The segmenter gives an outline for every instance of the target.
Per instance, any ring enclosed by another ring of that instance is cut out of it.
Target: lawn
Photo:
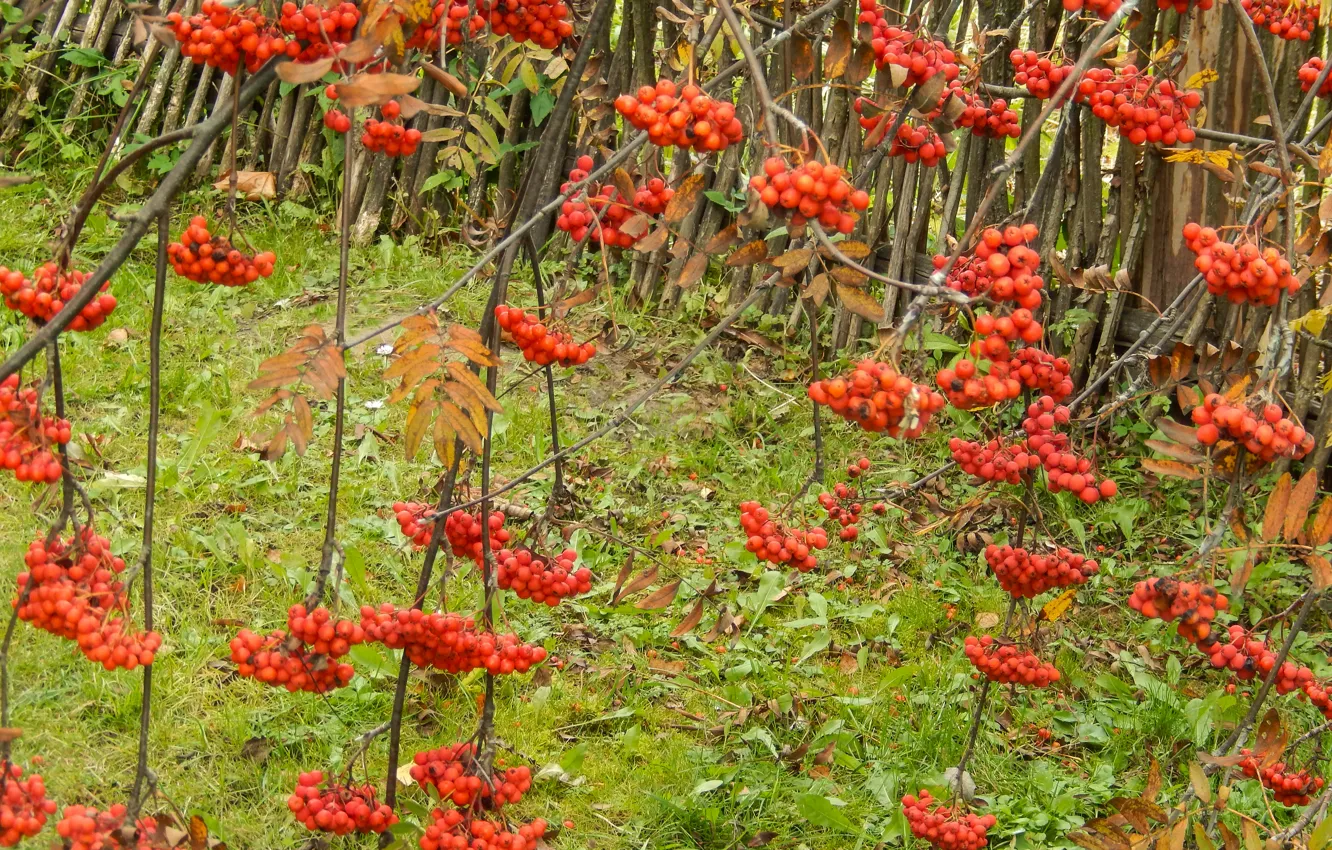
[[[988,499],[955,471],[916,497],[892,492],[887,517],[867,520],[856,544],[833,543],[810,574],[766,570],[744,549],[736,504],[756,498],[777,509],[798,490],[814,460],[800,342],[781,339],[781,322],[752,313],[745,325],[776,343],[759,348],[730,335],[631,420],[567,467],[577,502],[559,526],[597,577],[591,595],[549,610],[505,597],[504,622],[528,641],[544,643],[564,664],[500,681],[498,727],[508,764],[530,763],[541,777],[515,813],[564,825],[550,843],[557,848],[869,847],[903,842],[902,794],[942,783],[964,748],[976,686],[960,646],[966,633],[996,631],[1007,601],[974,546],[980,535],[1009,536],[1015,496]],[[234,674],[226,644],[240,628],[280,628],[318,563],[332,435],[332,407],[317,407],[310,451],[265,463],[253,448],[265,422],[250,415],[264,394],[245,389],[261,360],[280,352],[308,324],[332,324],[338,254],[334,230],[254,205],[243,216],[250,241],[279,255],[275,276],[239,291],[169,279],[163,352],[163,424],[157,517],[157,627],[166,638],[156,669],[150,757],[166,809],[201,815],[232,848],[297,848],[308,840],[285,806],[299,771],[347,768],[356,737],[389,718],[397,659],[368,646],[357,649],[354,684],[324,697],[275,690]],[[1215,746],[1247,707],[1167,626],[1135,616],[1124,603],[1134,580],[1172,570],[1171,562],[1206,533],[1194,485],[1146,479],[1136,470],[1137,438],[1152,436],[1150,399],[1113,425],[1125,457],[1108,463],[1122,494],[1093,508],[1042,493],[1043,532],[1100,560],[1101,572],[1079,591],[1074,609],[1040,630],[1064,678],[1053,691],[996,691],[968,768],[988,811],[998,816],[994,845],[1070,846],[1066,833],[1143,788],[1153,757],[1162,764],[1165,800],[1179,797],[1194,750]],[[97,510],[98,529],[128,561],[137,556],[142,532],[152,246],[146,242],[112,282],[120,305],[102,330],[62,338],[74,455]],[[141,677],[94,668],[59,639],[20,624],[11,664],[16,759],[41,758],[51,795],[62,804],[123,802],[133,776]],[[399,534],[389,505],[400,499],[426,500],[442,469],[432,457],[403,458],[403,406],[386,404],[385,358],[368,347],[349,355],[348,429],[337,532],[348,562],[338,595],[342,608],[408,600],[421,560]],[[700,327],[725,309],[714,286],[702,284],[672,318],[635,312],[616,294],[619,338],[584,368],[556,372],[562,436],[568,442],[593,431],[699,339]],[[349,326],[354,334],[439,293],[469,262],[470,250],[385,240],[354,251]],[[830,485],[862,454],[874,462],[867,488],[911,480],[946,460],[949,433],[979,434],[978,422],[958,413],[914,444],[870,436],[839,420],[825,421]],[[549,453],[545,386],[507,349],[494,447],[497,480],[517,474]],[[470,737],[476,726],[482,677],[414,675],[408,693],[403,756]],[[0,192],[0,264],[27,268],[45,260],[46,241],[72,196],[42,183]],[[11,582],[26,547],[53,517],[51,501],[6,478],[0,536]],[[658,565],[662,583],[684,582],[672,607],[647,611],[610,597],[633,546],[636,570]],[[1262,563],[1254,572],[1242,620],[1283,609],[1293,597],[1292,565]],[[91,268],[121,227],[104,214],[91,221],[76,264]],[[474,611],[480,585],[470,568],[456,568],[446,587],[452,610]],[[486,295],[484,277],[447,305],[448,318],[474,326]],[[378,739],[352,773],[382,786],[387,739]],[[692,633],[670,637],[701,589],[718,587]],[[550,471],[516,491],[513,503],[544,510]],[[575,310],[574,327],[591,336],[611,314],[604,302]],[[1245,781],[1231,792],[1232,809],[1265,812],[1259,786]],[[195,212],[220,205],[216,195],[195,194],[179,203],[173,233]],[[19,315],[4,313],[0,333],[10,351],[30,333]],[[406,790],[403,819],[418,822],[429,806],[418,788]],[[1314,710],[1286,698],[1287,722],[1298,730],[1314,723]],[[1296,653],[1322,673],[1325,653],[1306,636]],[[742,622],[707,641],[721,604]],[[794,507],[813,523],[822,517],[813,492]],[[517,283],[510,302],[531,306],[531,287]],[[1224,590],[1230,566],[1223,556],[1215,580]]]

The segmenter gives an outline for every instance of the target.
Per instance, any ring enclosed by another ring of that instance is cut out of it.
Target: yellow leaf
[[[1175,49],[1177,42],[1175,38],[1169,38],[1158,50],[1152,57],[1153,63],[1158,63],[1164,59]],[[1190,89],[1194,86],[1188,86]]]
[[[1221,167],[1225,167],[1236,158],[1232,151],[1224,150],[1205,151],[1206,161]]]
[[[1199,71],[1191,76],[1187,81],[1185,85],[1185,89],[1197,89],[1214,82],[1219,79],[1218,71],[1208,68]]]
[[[1071,607],[1077,591],[1071,587],[1062,592],[1059,596],[1052,599],[1043,606],[1041,612],[1041,619],[1051,622],[1059,620]]]
[[[444,415],[436,418],[433,433],[434,447],[439,461],[446,467],[451,467],[455,458],[456,444],[456,434]]]
[[[434,399],[428,399],[425,403],[417,407],[409,409],[405,433],[405,457],[409,460],[414,458],[430,424],[432,415],[437,404]]]
[[[1165,157],[1165,161],[1170,162],[1184,162],[1188,163],[1199,164],[1204,161],[1205,152],[1194,149],[1171,149],[1171,152]]]
[[[502,412],[503,408],[499,402],[490,392],[484,383],[474,374],[461,363],[449,362],[448,367],[449,374],[458,382],[467,386],[486,408],[497,413]]]
[[[1205,804],[1210,802],[1211,798],[1211,791],[1210,784],[1202,765],[1195,762],[1191,762],[1188,767],[1191,784],[1195,793],[1199,800]]]
[[[439,404],[440,416],[447,417],[450,425],[458,434],[468,448],[476,455],[480,455],[484,447],[484,439],[481,433],[461,409],[451,402],[442,400]]]

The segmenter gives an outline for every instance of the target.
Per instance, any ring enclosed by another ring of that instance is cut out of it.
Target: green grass
[[[777,356],[727,340],[623,427],[567,467],[578,505],[565,530],[598,579],[592,595],[552,611],[505,599],[504,620],[527,639],[544,642],[565,666],[499,682],[498,728],[509,760],[549,769],[514,815],[575,824],[552,840],[558,848],[732,848],[770,832],[773,847],[837,848],[902,842],[901,794],[941,780],[963,750],[974,690],[960,642],[983,615],[1002,614],[1006,600],[977,555],[957,550],[962,531],[1004,532],[1014,504],[1007,494],[971,516],[937,515],[921,500],[867,523],[859,545],[833,544],[810,575],[765,574],[739,544],[737,501],[756,497],[777,508],[799,487],[813,460],[798,340]],[[296,848],[306,840],[284,805],[299,770],[344,768],[352,739],[388,718],[396,660],[372,650],[357,655],[361,676],[327,698],[273,690],[231,672],[226,644],[239,628],[275,629],[305,589],[319,558],[332,434],[332,407],[319,405],[309,453],[266,464],[244,446],[266,424],[249,416],[262,395],[245,389],[259,365],[311,323],[332,323],[337,235],[329,229],[253,211],[245,219],[250,240],[279,254],[278,273],[242,291],[205,287],[170,277],[163,348],[163,422],[156,530],[157,627],[166,637],[156,668],[150,760],[162,791],[182,812],[203,814],[233,848]],[[1068,846],[1066,833],[1142,787],[1152,755],[1163,763],[1167,796],[1183,790],[1189,753],[1218,742],[1245,707],[1166,629],[1126,613],[1122,596],[1135,578],[1169,570],[1173,555],[1202,534],[1192,489],[1143,483],[1131,457],[1112,463],[1124,495],[1094,509],[1042,495],[1044,523],[1066,546],[1104,547],[1102,573],[1081,591],[1074,614],[1041,629],[1066,678],[1057,691],[996,693],[969,769],[998,823],[996,844]],[[74,444],[101,530],[129,562],[138,555],[142,532],[152,246],[145,242],[112,283],[121,305],[103,330],[62,340]],[[61,641],[20,624],[12,664],[13,722],[25,730],[14,751],[20,762],[42,755],[50,792],[61,804],[122,802],[132,781],[140,700],[139,675],[96,670]],[[403,409],[385,405],[384,359],[369,346],[352,353],[338,537],[358,570],[338,590],[343,607],[407,599],[421,560],[400,538],[388,507],[395,499],[425,499],[441,470],[432,458],[403,459]],[[705,318],[726,309],[707,284],[690,293],[679,317],[639,315],[616,303],[624,350],[603,351],[585,369],[557,373],[565,443],[593,431],[694,343]],[[349,326],[353,334],[438,293],[468,264],[469,251],[384,241],[354,251]],[[414,676],[404,728],[403,756],[472,735],[481,677]],[[496,479],[503,482],[549,451],[543,385],[508,351],[502,387],[513,385],[495,429]],[[70,197],[40,184],[0,192],[0,263],[25,269],[44,259],[45,243]],[[827,425],[830,479],[862,452],[874,459],[876,487],[934,468],[947,453],[941,433],[914,444],[876,439],[835,420]],[[605,528],[655,554],[664,580],[685,580],[674,607],[650,612],[608,601],[628,550],[598,533]],[[29,488],[6,479],[0,492],[0,552],[16,573],[23,551],[54,514]],[[715,608],[689,636],[669,636],[700,589],[716,580],[715,603],[744,618],[732,637],[704,643]],[[1285,607],[1292,568],[1279,563],[1256,570],[1245,618]],[[77,261],[90,268],[120,230],[111,219],[95,215]],[[446,306],[450,319],[475,325],[485,296],[484,280]],[[468,569],[447,584],[454,610],[474,610],[480,587]],[[972,504],[977,492],[953,474],[933,497],[950,510]],[[552,482],[547,471],[513,498],[540,510]],[[594,334],[608,315],[604,304],[575,312],[576,330]],[[1231,806],[1255,814],[1265,810],[1253,783],[1239,785]],[[6,311],[0,337],[11,351],[30,330]],[[369,779],[382,785],[386,739],[369,749]],[[1151,427],[1128,415],[1115,422],[1119,437],[1150,435]],[[1290,724],[1312,723],[1312,711],[1284,699]],[[748,324],[780,340],[780,321],[754,315]],[[417,820],[425,797],[410,788],[405,818]],[[812,521],[820,516],[811,494],[796,509]],[[180,209],[203,210],[217,198],[193,197]],[[519,282],[511,301],[530,305],[531,290]],[[1037,740],[1036,727],[1051,728],[1057,747]],[[969,416],[944,428],[975,433]],[[110,328],[128,330],[126,341],[108,342]],[[1320,658],[1312,640],[1299,653]]]

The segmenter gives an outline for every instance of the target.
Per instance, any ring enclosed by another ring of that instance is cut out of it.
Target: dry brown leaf
[[[1288,504],[1290,500],[1292,485],[1292,479],[1290,473],[1284,473],[1279,479],[1268,497],[1260,534],[1263,541],[1268,542],[1274,542],[1282,528]]]
[[[1332,496],[1325,496],[1319,506],[1310,529],[1309,544],[1316,547],[1324,545],[1332,539]]]
[[[447,418],[450,425],[458,435],[463,442],[474,454],[479,456],[484,451],[484,436],[467,415],[456,405],[449,401],[439,401],[439,415]]]
[[[863,43],[858,45],[846,70],[846,80],[853,86],[858,86],[869,77],[873,70],[875,61],[875,53],[870,43]]]
[[[318,81],[330,71],[335,60],[332,55],[321,59],[309,62],[285,62],[277,65],[276,70],[277,75],[282,81],[292,84],[300,84]]]
[[[683,266],[675,282],[676,286],[682,289],[689,289],[696,285],[702,278],[706,272],[709,265],[710,257],[704,253],[698,253],[690,257]]]
[[[843,75],[846,71],[852,50],[852,27],[845,19],[840,18],[835,22],[824,58],[822,78],[826,80],[833,80]]]
[[[726,260],[727,265],[733,267],[741,267],[755,264],[766,259],[768,255],[768,247],[766,242],[762,240],[755,240],[742,246],[733,252]]]
[[[739,243],[740,237],[738,225],[733,223],[715,234],[707,243],[703,250],[706,254],[714,255],[726,252]]]
[[[669,606],[674,599],[682,582],[678,580],[655,591],[636,604],[635,607],[641,610],[656,610]]]
[[[694,629],[701,620],[703,609],[703,599],[699,598],[679,624],[670,632],[670,637],[675,638],[681,637]]]
[[[1304,528],[1317,493],[1317,475],[1314,469],[1308,469],[1292,490],[1286,509],[1283,523],[1282,538],[1292,542]]]
[[[668,223],[673,224],[680,222],[698,205],[704,187],[705,179],[703,174],[693,174],[686,179],[676,190],[667,205],[663,219]]]
[[[1332,586],[1332,564],[1323,556],[1313,552],[1303,553],[1302,558],[1311,570],[1311,581],[1315,590],[1323,591]]]
[[[621,589],[626,581],[632,573],[635,556],[635,552],[631,550],[628,554],[626,561],[619,572],[611,597],[611,605],[615,604],[619,600],[621,593]]]
[[[653,232],[634,243],[633,250],[643,253],[650,253],[658,250],[664,246],[669,238],[671,232],[668,226],[663,223]]]
[[[399,95],[411,93],[419,87],[421,80],[415,76],[393,73],[380,73],[376,74],[360,73],[345,83],[336,84],[339,103],[348,108],[377,105],[381,105]]]
[[[611,604],[615,605],[628,596],[651,585],[656,580],[658,573],[658,568],[654,565],[645,570],[637,577],[631,581],[612,597]]]
[[[1259,760],[1261,767],[1268,767],[1280,760],[1289,739],[1289,732],[1282,723],[1279,712],[1274,708],[1269,708],[1259,725],[1253,753]]]
[[[272,172],[262,172],[241,170],[236,172],[237,180],[237,198],[249,201],[272,200],[277,197],[276,186],[276,175]],[[217,191],[229,193],[231,184],[230,172],[223,175],[213,186]],[[277,67],[283,67],[288,63]]]
[[[808,265],[814,254],[813,250],[809,248],[801,248],[788,251],[768,261],[770,265],[779,268],[785,273],[790,274]]]
[[[806,37],[798,33],[790,39],[792,70],[795,77],[802,82],[808,80],[814,71],[815,63],[811,41]]]
[[[458,98],[466,98],[469,92],[468,88],[463,82],[453,75],[431,63],[427,63],[422,67],[425,72]]]
[[[404,435],[405,458],[410,461],[415,457],[431,423],[438,402],[432,398],[428,398],[420,405],[409,408]]]
[[[884,306],[873,296],[861,289],[838,282],[836,286],[837,297],[844,307],[857,315],[872,322],[879,323],[885,321]]]
[[[1158,475],[1173,477],[1194,481],[1202,479],[1202,472],[1193,466],[1175,461],[1153,459],[1155,458],[1143,458],[1141,462],[1142,467],[1148,471]]]
[[[635,197],[637,191],[635,187],[634,182],[627,170],[622,167],[616,167],[612,173],[612,180],[621,198],[630,203]]]
[[[822,305],[830,290],[830,280],[828,275],[820,273],[813,278],[804,288],[802,292],[802,297],[812,302],[816,309]]]
[[[1199,446],[1196,428],[1179,422],[1168,417],[1159,417],[1154,424],[1168,438],[1185,446]]]
[[[448,419],[439,415],[435,420],[432,436],[437,458],[444,467],[451,467],[456,457],[457,445],[457,436]]]
[[[1188,463],[1199,464],[1206,462],[1206,457],[1187,448],[1177,443],[1158,440],[1145,440],[1145,446],[1168,457]]]

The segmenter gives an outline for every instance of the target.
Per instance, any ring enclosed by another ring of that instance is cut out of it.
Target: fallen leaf
[[[236,189],[238,197],[248,201],[272,200],[276,198],[276,174],[266,171],[262,172],[241,170],[236,173],[237,181]],[[231,188],[231,181],[230,172],[227,172],[212,186],[220,192],[229,193]]]

